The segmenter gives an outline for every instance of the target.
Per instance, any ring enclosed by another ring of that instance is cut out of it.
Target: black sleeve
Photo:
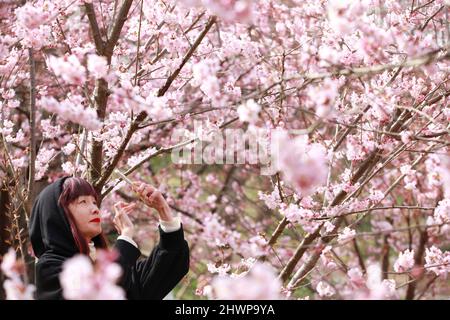
[[[119,284],[126,292],[136,291],[135,285],[134,274],[134,267],[135,269],[137,259],[139,258],[141,254],[140,250],[126,240],[119,239],[117,240],[114,248],[118,254],[118,257],[116,261],[120,266],[122,270],[122,275]]]
[[[42,257],[36,264],[35,269],[35,277],[36,287],[35,298],[39,300],[63,300],[63,294],[59,279],[59,276],[62,270],[62,267],[64,260],[51,258]]]
[[[160,242],[154,248],[148,258],[138,261],[136,265],[136,279],[139,283],[140,295],[139,299],[150,299],[161,300],[168,294],[189,271],[189,247],[187,242],[184,238],[183,225],[178,231],[165,233],[159,225]]]

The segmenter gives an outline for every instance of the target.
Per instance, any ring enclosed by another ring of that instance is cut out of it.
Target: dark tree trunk
[[[8,230],[6,230],[10,228],[10,220],[7,214],[10,199],[8,191],[6,187],[2,185],[0,191],[0,255],[2,256],[8,251],[10,239],[10,234]],[[6,296],[3,287],[4,277],[0,269],[0,300],[6,299]]]

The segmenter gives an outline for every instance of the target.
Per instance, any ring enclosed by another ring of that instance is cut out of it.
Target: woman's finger
[[[123,228],[129,227],[133,226],[133,224],[130,219],[127,215],[123,215],[125,216],[122,216],[122,220],[121,221]]]
[[[131,207],[136,205],[136,203],[132,202],[134,203],[129,203],[124,207]]]
[[[130,220],[131,218],[131,213],[127,213],[129,214],[126,214],[126,218],[124,219],[129,220],[132,221]]]
[[[141,193],[142,193],[143,189],[145,188],[145,184],[143,183],[141,183],[137,188],[138,192]]]
[[[131,206],[125,207],[123,210],[127,212],[133,211],[135,209],[135,205],[133,205]]]
[[[155,188],[151,187],[149,187],[145,189],[145,195],[148,199],[155,191]]]
[[[133,222],[127,217],[126,221],[124,221],[124,227],[133,227]]]
[[[152,202],[161,194],[160,191],[156,189],[149,198],[149,201]]]
[[[120,201],[116,203],[115,202],[114,207],[121,208],[119,207],[123,206],[123,204],[126,204],[122,201]]]
[[[132,203],[130,204],[123,208],[126,209],[133,209],[136,205],[136,203]]]
[[[119,226],[117,223],[113,223],[115,228],[118,232],[120,234],[122,228],[120,227]]]
[[[116,215],[120,213],[124,207],[124,203],[122,202],[120,202],[114,205],[115,215],[116,213]]]
[[[131,187],[133,191],[137,191],[139,187],[140,183],[139,183],[135,181],[134,181],[131,186]]]

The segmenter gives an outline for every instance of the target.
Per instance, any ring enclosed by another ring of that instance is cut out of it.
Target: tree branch
[[[31,208],[34,201],[35,164],[36,158],[36,77],[35,62],[32,48],[28,48],[29,53],[30,75],[30,117],[29,121],[30,131],[29,169],[28,189],[27,202],[26,204],[27,208],[26,212],[31,212]],[[29,218],[27,214],[25,214],[27,223],[28,223]]]
[[[104,53],[104,42],[102,39],[95,13],[94,6],[92,3],[85,3],[84,7],[89,20],[90,28],[92,32],[96,49],[97,54],[99,55],[103,55]]]
[[[108,166],[98,182],[96,183],[95,188],[99,190],[102,188],[111,175],[113,171],[117,166],[128,144],[131,139],[133,134],[137,131],[141,122],[145,119],[147,115],[145,112],[141,112],[132,123],[129,128],[126,135],[119,148],[110,165]]]
[[[428,232],[426,229],[421,232],[420,233],[420,238],[419,242],[418,249],[415,254],[414,261],[416,266],[420,266],[422,265],[422,261],[425,250],[426,245],[428,241]],[[411,300],[414,298],[415,292],[417,285],[417,281],[413,281],[408,284],[407,291],[405,298],[407,300]]]
[[[133,0],[125,0],[122,5],[118,13],[117,17],[114,21],[111,32],[108,37],[108,41],[107,41],[104,49],[104,53],[108,59],[109,64],[110,63],[111,57],[115,46],[120,36],[121,31],[125,22],[127,19],[128,13],[132,4]]]
[[[100,178],[102,173],[103,153],[103,142],[99,141],[92,137],[91,162],[92,166],[90,168],[90,178],[93,183],[94,181],[94,186],[98,186],[95,182]],[[103,79],[97,79],[94,94],[94,100],[98,118],[102,121],[105,119],[106,112],[106,108],[108,97],[108,86],[107,82]],[[101,188],[96,188],[97,192],[101,191]]]
[[[109,39],[104,46],[102,52],[107,59],[110,65],[113,50],[119,38],[121,31],[126,20],[133,0],[125,0],[120,9],[117,18],[114,20],[112,30]],[[102,176],[103,148],[103,143],[92,138],[91,162],[92,166],[90,170],[91,179],[97,192],[100,194],[103,185],[97,182]],[[108,83],[103,79],[98,79],[96,82],[94,96],[97,115],[100,120],[104,120],[106,113],[106,107],[109,94],[108,91]],[[98,25],[91,23],[91,26],[98,29]]]
[[[172,83],[178,75],[183,67],[191,57],[206,35],[209,31],[213,24],[216,22],[217,18],[216,16],[212,16],[209,20],[205,28],[196,40],[195,42],[183,59],[182,63],[180,65],[175,71],[168,79],[165,84],[158,92],[158,97],[163,96],[165,93],[170,87]]]

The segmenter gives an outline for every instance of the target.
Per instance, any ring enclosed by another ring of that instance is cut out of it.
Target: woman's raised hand
[[[139,195],[142,200],[148,207],[153,208],[157,210],[162,220],[169,221],[173,219],[172,214],[171,216],[170,208],[163,196],[161,192],[156,188],[148,184],[135,182],[133,189]]]
[[[139,195],[141,199],[148,207],[156,209],[158,211],[160,211],[163,207],[165,203],[165,200],[162,195],[161,192],[154,187],[148,184],[142,183],[135,183],[134,186],[134,191]]]
[[[114,205],[115,215],[113,222],[116,229],[120,235],[129,236],[127,237],[133,238],[135,233],[135,228],[133,223],[128,215],[132,212],[136,205],[135,203],[128,204],[123,202],[119,202]]]

